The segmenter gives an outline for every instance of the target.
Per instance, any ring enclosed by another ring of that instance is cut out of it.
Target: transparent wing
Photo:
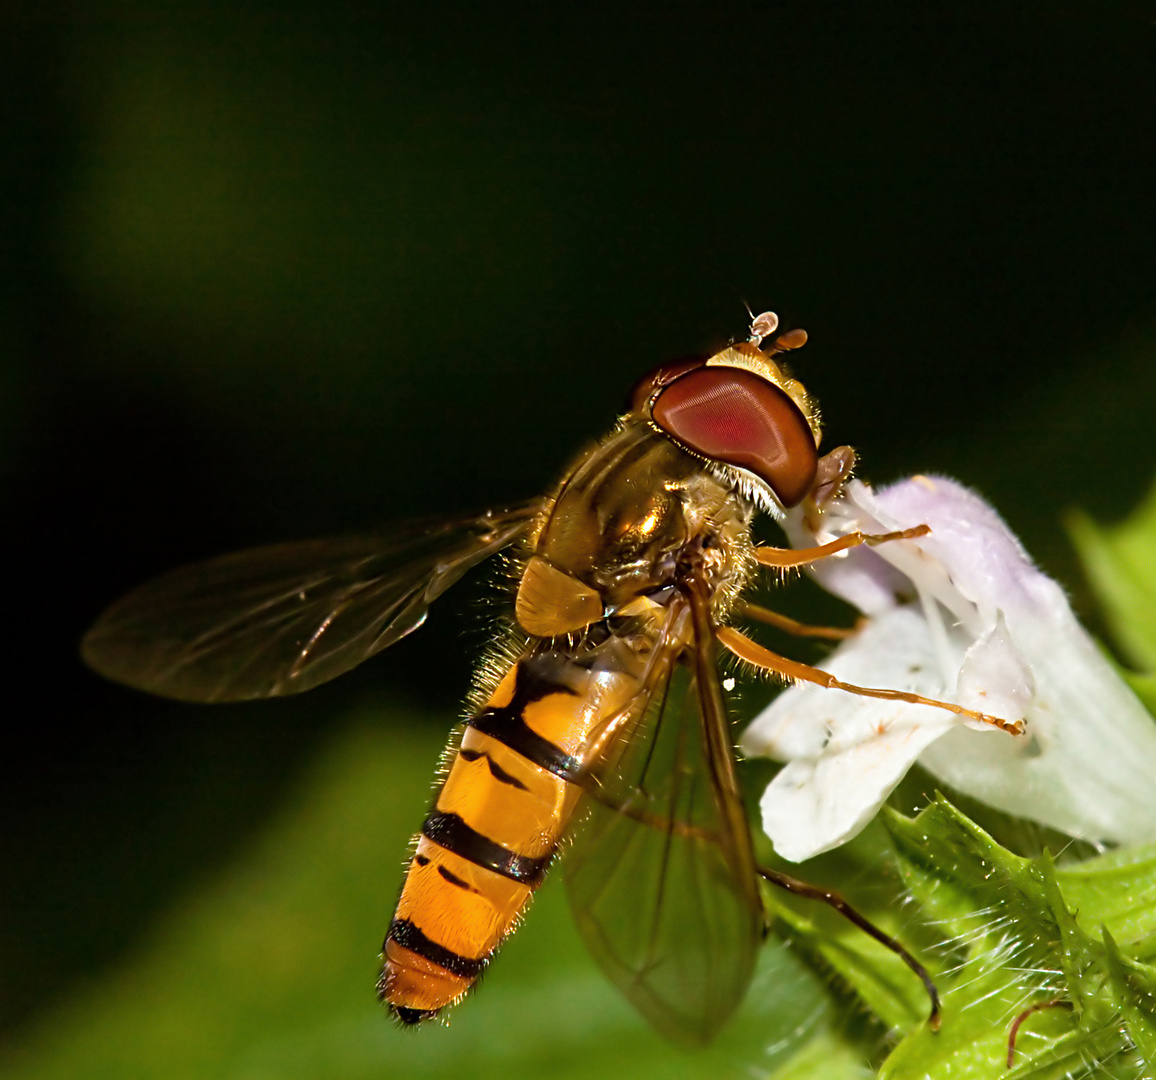
[[[82,640],[82,656],[93,669],[110,679],[166,697],[201,702],[251,699],[298,693],[340,675],[422,625],[430,604],[472,567],[522,536],[539,504],[533,503],[468,519],[413,525],[404,532],[282,544],[255,549],[180,568],[138,587],[106,610]]]
[[[668,658],[666,672],[647,707],[592,778],[585,809],[563,864],[575,919],[585,943],[602,968],[654,1027],[672,1040],[686,1044],[704,1044],[725,1023],[748,989],[765,924],[749,831],[734,776],[733,748],[710,651],[693,665]]]

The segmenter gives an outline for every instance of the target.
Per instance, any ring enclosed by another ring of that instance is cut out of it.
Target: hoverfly
[[[805,551],[755,545],[751,532],[754,516],[798,507],[815,516],[847,476],[855,456],[846,446],[819,457],[820,426],[815,402],[774,358],[806,342],[804,331],[784,333],[762,348],[778,322],[770,312],[754,320],[750,339],[706,357],[662,365],[637,382],[615,431],[580,456],[549,496],[511,508],[395,534],[271,546],[176,570],[133,591],[106,611],[82,642],[85,661],[108,678],[163,696],[210,703],[302,692],[341,674],[421,626],[430,604],[472,567],[504,549],[513,549],[518,575],[512,620],[482,673],[460,741],[451,744],[443,783],[416,842],[384,948],[379,996],[402,1022],[416,1023],[454,1005],[469,990],[515,924],[564,841],[566,878],[580,932],[599,964],[652,1025],[679,1042],[705,1042],[722,1026],[745,994],[766,927],[759,878],[828,903],[901,956],[924,982],[938,1023],[936,988],[916,960],[837,896],[757,865],[740,793],[730,726],[717,669],[717,647],[788,679],[817,681],[846,691],[959,708],[903,692],[851,686],[767,650],[728,624],[737,614],[790,627],[790,621],[741,599],[759,568],[797,568],[855,546],[923,535],[925,527],[875,537],[856,533]]]

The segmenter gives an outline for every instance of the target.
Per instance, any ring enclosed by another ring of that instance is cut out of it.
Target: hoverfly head
[[[704,460],[733,487],[774,513],[799,505],[811,492],[816,479],[820,430],[818,410],[800,382],[790,377],[771,357],[804,344],[807,334],[799,329],[778,336],[765,351],[759,348],[765,334],[774,330],[778,322],[769,312],[753,320],[751,340],[728,347],[712,356],[680,360],[657,367],[635,385],[631,395],[631,412],[640,415],[686,451]]]

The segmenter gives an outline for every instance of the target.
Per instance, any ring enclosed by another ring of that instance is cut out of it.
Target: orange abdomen
[[[581,791],[575,783],[593,739],[628,705],[637,684],[622,673],[594,673],[562,654],[546,652],[520,658],[502,680],[483,709],[468,723],[453,764],[421,832],[383,950],[384,964],[379,986],[380,997],[405,1023],[417,1022],[456,1002],[473,984],[541,882]]]

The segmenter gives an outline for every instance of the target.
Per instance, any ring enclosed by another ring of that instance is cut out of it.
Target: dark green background
[[[868,479],[946,470],[989,495],[1045,566],[1085,597],[1059,519],[1074,504],[1104,519],[1126,513],[1155,471],[1156,165],[1153,148],[1156,34],[1152,8],[1086,4],[915,6],[770,5],[499,11],[484,18],[456,7],[294,3],[265,8],[162,3],[102,9],[77,3],[3,15],[0,33],[0,537],[8,580],[0,623],[5,745],[0,770],[0,1029],[21,1024],[66,986],[119,958],[154,916],[238,851],[351,702],[408,700],[453,719],[478,638],[466,603],[369,668],[297,702],[211,710],[165,705],[104,684],[80,668],[74,644],[100,608],[133,583],[180,562],[255,543],[350,530],[412,515],[477,508],[541,492],[576,448],[609,427],[633,378],[657,361],[717,346],[744,331],[743,299],[812,334],[795,370],[822,402],[830,444],[855,444]]]

